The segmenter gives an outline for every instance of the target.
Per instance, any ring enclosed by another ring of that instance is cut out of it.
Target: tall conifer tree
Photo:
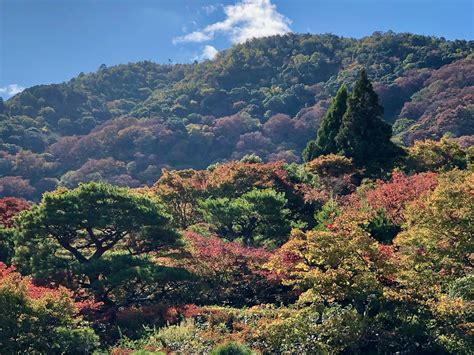
[[[356,165],[369,167],[374,167],[388,160],[391,160],[398,151],[398,149],[390,140],[392,133],[391,126],[383,120],[383,107],[379,104],[377,95],[373,89],[372,85],[368,79],[366,71],[362,70],[359,78],[355,85],[352,93],[349,97],[347,103],[347,109],[342,120],[341,127],[336,137],[336,144],[339,149],[339,153],[352,158]]]
[[[316,144],[321,150],[322,154],[338,153],[338,148],[335,139],[341,127],[343,117],[347,109],[348,90],[344,84],[343,84],[338,91],[325,117],[321,123],[321,125],[317,133]]]
[[[336,144],[335,138],[339,131],[341,126],[343,116],[346,111],[347,107],[348,91],[345,85],[343,84],[338,91],[318,129],[316,140],[310,141],[307,146],[304,152],[304,160],[309,161],[320,155],[331,154],[335,154],[340,150]]]

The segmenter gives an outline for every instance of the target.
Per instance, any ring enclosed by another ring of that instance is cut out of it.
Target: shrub
[[[216,347],[212,350],[211,355],[251,355],[252,351],[245,345],[240,344],[232,342],[224,344],[223,344]]]
[[[447,171],[455,168],[464,169],[468,166],[468,156],[466,152],[455,140],[444,137],[439,141],[429,140],[419,141],[415,142],[414,146],[408,149],[408,155],[406,159],[406,169],[411,172],[438,171]]]
[[[7,268],[4,263],[0,263],[0,307],[2,314],[0,321],[0,347],[5,354],[22,353],[37,353],[60,354],[66,353],[87,354],[96,347],[98,339],[93,330],[87,326],[77,314],[79,310],[79,304],[75,304],[72,300],[70,292],[64,288],[53,289],[35,286],[30,278],[22,277],[13,267]]]

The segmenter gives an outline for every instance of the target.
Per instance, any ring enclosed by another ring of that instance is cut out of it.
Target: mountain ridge
[[[396,141],[408,145],[419,139],[438,139],[447,133],[470,144],[474,132],[474,41],[455,40],[393,32],[376,32],[361,39],[344,38],[333,35],[292,34],[255,39],[232,47],[218,54],[214,60],[200,63],[164,65],[146,61],[99,68],[97,72],[79,75],[66,83],[34,86],[0,104],[0,176],[21,179],[36,191],[48,190],[59,183],[71,187],[82,181],[115,177],[119,185],[151,184],[159,177],[162,167],[179,168],[203,168],[215,162],[236,159],[253,152],[266,160],[297,161],[308,140],[312,139],[333,95],[342,83],[350,84],[361,68],[365,67],[385,110],[385,119],[393,125]],[[47,165],[46,171],[33,173],[23,166],[25,158],[31,166]]]

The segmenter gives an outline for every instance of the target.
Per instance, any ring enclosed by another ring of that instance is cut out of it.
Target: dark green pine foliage
[[[395,158],[399,153],[399,148],[391,142],[392,129],[390,125],[383,120],[383,107],[379,104],[377,95],[373,89],[372,85],[368,79],[366,71],[362,70],[359,78],[355,84],[352,94],[348,98],[346,112],[343,117],[341,127],[336,137],[336,143],[339,148],[339,153],[352,158],[356,165],[365,167],[369,170],[382,168]]]
[[[310,140],[307,144],[305,148],[302,153],[303,161],[308,162],[314,159],[321,154],[316,144],[316,140]]]
[[[334,154],[338,153],[339,149],[336,143],[335,139],[341,127],[342,119],[347,108],[348,91],[345,85],[343,84],[338,91],[323,120],[322,121],[318,130],[316,139],[309,142],[303,153],[303,157],[305,161],[310,161],[320,155],[330,154]]]

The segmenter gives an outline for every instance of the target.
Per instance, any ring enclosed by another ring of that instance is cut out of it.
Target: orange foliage
[[[370,206],[375,209],[382,208],[389,219],[396,224],[400,224],[404,221],[402,213],[407,204],[418,199],[422,195],[434,189],[437,185],[437,174],[432,172],[422,173],[411,176],[407,176],[399,172],[395,172],[390,181],[386,182],[379,180],[375,189],[367,192],[367,200]]]

